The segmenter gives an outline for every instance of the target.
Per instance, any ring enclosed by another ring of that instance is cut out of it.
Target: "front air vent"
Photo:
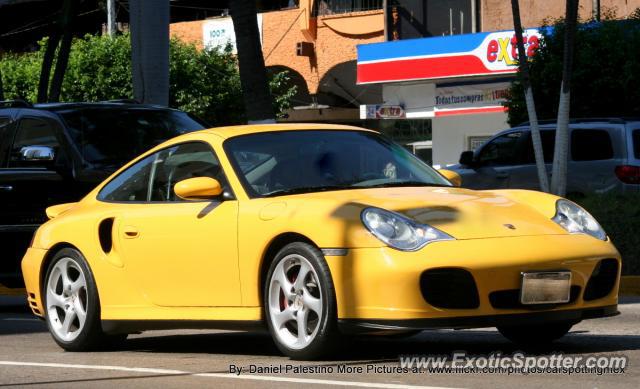
[[[423,297],[427,303],[437,308],[452,309],[474,309],[479,307],[479,297],[475,281],[471,273],[463,269],[457,268],[439,268],[428,270],[423,272],[420,278],[420,286]]]
[[[107,254],[111,251],[113,243],[113,232],[114,218],[108,218],[101,221],[99,225],[98,231],[99,239],[102,251]]]
[[[618,272],[618,261],[613,258],[608,258],[600,261],[596,266],[587,284],[583,298],[586,301],[594,300],[605,297],[611,293],[616,283]]]

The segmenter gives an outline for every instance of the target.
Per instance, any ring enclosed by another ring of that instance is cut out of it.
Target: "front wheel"
[[[497,327],[498,331],[505,337],[514,343],[524,346],[543,346],[552,342],[562,337],[567,334],[575,323],[573,322],[557,322],[538,325],[506,326]]]
[[[332,351],[336,344],[337,333],[335,292],[329,269],[320,251],[311,245],[297,242],[287,245],[277,254],[269,269],[264,287],[264,302],[266,318],[269,330],[278,348],[285,354],[292,358],[305,360],[316,359]]]

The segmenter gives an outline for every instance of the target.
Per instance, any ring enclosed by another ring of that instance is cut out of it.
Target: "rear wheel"
[[[269,330],[278,348],[285,354],[296,359],[316,359],[332,351],[336,344],[337,333],[335,293],[329,269],[321,253],[317,248],[305,243],[293,243],[286,246],[277,254],[268,271],[264,291],[264,305]]]
[[[526,346],[540,346],[551,343],[567,334],[575,323],[573,322],[558,322],[539,325],[505,326],[497,327],[498,331],[505,337],[516,344]]]
[[[126,338],[126,334],[108,336],[102,332],[100,320],[100,308],[96,285],[92,274],[82,254],[75,249],[65,248],[58,252],[49,265],[43,287],[43,291],[46,321],[50,332],[57,344],[67,351],[83,351],[100,347],[115,345]]]

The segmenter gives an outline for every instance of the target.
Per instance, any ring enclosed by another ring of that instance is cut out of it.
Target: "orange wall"
[[[202,29],[203,21],[195,21],[175,23],[170,24],[170,36],[173,38],[177,38],[185,42],[190,43],[194,43],[201,50],[203,46],[203,33]]]
[[[304,17],[303,10],[293,9],[263,14],[263,51],[265,55],[265,62],[267,66],[286,66],[301,74],[306,81],[311,94],[317,93],[321,78],[333,67],[338,64],[356,59],[356,45],[383,41],[383,22],[382,11],[364,12],[356,14],[330,16],[318,18],[315,46],[315,57],[296,56],[296,43],[306,41],[305,37],[299,27],[300,18]],[[372,24],[372,27],[363,28],[363,24]],[[326,23],[333,23],[334,30]],[[347,19],[347,23],[342,23],[340,19]],[[348,34],[354,30],[360,34]]]
[[[263,37],[263,51],[266,66],[285,66],[300,74],[306,81],[310,93],[316,93],[321,79],[331,68],[338,64],[356,59],[356,45],[383,41],[383,27],[384,29],[382,11],[363,12],[355,14],[330,16],[318,18],[315,43],[317,56],[309,57],[295,55],[297,42],[307,41],[301,29],[301,20],[305,15],[303,9],[289,9],[287,10],[264,13],[262,25]],[[203,21],[173,23],[170,27],[170,36],[195,44],[202,49],[202,29]],[[337,29],[342,31],[337,31],[331,28],[325,23],[325,19]],[[354,30],[360,34],[357,35],[347,33]],[[347,23],[342,22],[346,18]],[[364,34],[361,33],[374,30]]]

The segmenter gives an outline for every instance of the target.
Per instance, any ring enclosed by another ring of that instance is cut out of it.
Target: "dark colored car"
[[[77,201],[118,168],[135,156],[155,145],[182,133],[206,128],[204,123],[182,111],[156,106],[138,104],[131,102],[30,104],[18,101],[0,102],[0,244],[2,248],[0,260],[0,284],[10,288],[18,288],[23,286],[19,263],[36,228],[46,220],[45,209],[50,205]]]

